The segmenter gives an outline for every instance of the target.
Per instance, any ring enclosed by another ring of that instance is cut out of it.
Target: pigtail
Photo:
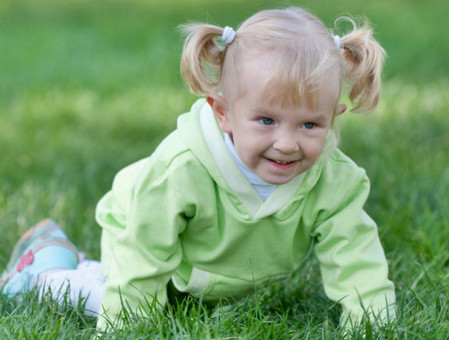
[[[215,40],[216,36],[221,36],[224,29],[217,26],[204,24],[193,23],[180,26],[181,31],[187,36],[184,45],[181,60],[181,75],[183,79],[189,87],[191,92],[200,95],[204,95],[215,90],[219,84],[225,48],[224,46],[220,46]]]
[[[341,21],[349,21],[353,26],[353,30],[341,38],[342,51],[345,64],[345,77],[349,84],[349,98],[354,105],[351,111],[358,112],[370,112],[374,110],[378,103],[380,95],[382,68],[385,56],[385,51],[374,38],[372,29],[366,21],[362,27],[358,28],[353,20],[346,17],[337,20],[337,23]]]

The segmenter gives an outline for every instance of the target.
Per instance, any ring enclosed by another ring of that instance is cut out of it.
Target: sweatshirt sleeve
[[[330,299],[340,303],[342,307],[340,322],[345,328],[358,322],[363,315],[365,310],[373,313],[371,319],[383,320],[395,318],[395,296],[393,283],[388,279],[388,265],[378,235],[376,223],[362,210],[369,192],[369,181],[364,172],[362,172],[355,184],[349,189],[343,202],[336,210],[330,213],[319,223],[314,235],[317,241],[314,247],[314,251],[319,261],[325,292]]]
[[[160,307],[165,306],[167,299],[166,286],[172,275],[181,262],[182,252],[178,235],[185,229],[186,220],[183,209],[180,204],[177,196],[177,192],[173,179],[173,172],[157,160],[151,158],[142,165],[123,171],[116,176],[112,189],[98,204],[96,214],[98,223],[102,226],[102,264],[106,279],[103,296],[102,309],[97,326],[101,329],[107,328],[105,316],[115,323],[123,305],[135,312],[139,313],[139,301],[156,299]],[[136,172],[141,172],[131,186],[129,178],[133,178]]]

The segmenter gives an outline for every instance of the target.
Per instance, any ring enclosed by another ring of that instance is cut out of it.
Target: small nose
[[[284,132],[278,136],[273,144],[273,148],[278,151],[287,154],[299,151],[299,145],[297,139],[292,133],[288,133]]]

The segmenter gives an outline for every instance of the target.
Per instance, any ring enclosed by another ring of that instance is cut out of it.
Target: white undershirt
[[[234,145],[228,133],[224,133],[225,139],[224,137],[226,147],[235,163],[244,175],[253,186],[264,202],[275,189],[278,185],[268,183],[264,181],[248,168],[240,159],[235,150]]]

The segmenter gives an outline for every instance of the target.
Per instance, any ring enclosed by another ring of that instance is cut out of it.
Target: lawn
[[[65,1],[5,0],[0,3],[0,209],[0,267],[4,268],[16,239],[36,221],[49,216],[61,223],[75,244],[90,257],[98,259],[100,230],[94,220],[95,204],[110,187],[114,174],[124,166],[151,153],[165,135],[175,127],[177,115],[187,110],[196,98],[188,93],[180,78],[178,69],[182,40],[175,27],[189,20],[208,21],[223,26],[235,26],[254,11],[280,5],[276,1],[198,0]],[[365,2],[353,0],[282,2],[308,8],[331,27],[335,18],[342,14],[365,14],[376,28],[376,36],[388,52],[382,99],[377,110],[369,116],[345,114],[340,118],[342,150],[367,170],[373,187],[366,209],[377,222],[398,295],[398,320],[393,324],[377,330],[365,325],[355,331],[354,338],[359,338],[364,330],[368,338],[411,339],[446,339],[449,333],[449,94],[449,33],[442,28],[449,12],[449,3],[443,0],[417,1],[408,0]],[[125,328],[103,336],[107,338],[252,339],[331,339],[343,337],[338,325],[339,307],[327,299],[322,289],[316,260],[311,259],[289,280],[260,291],[255,295],[231,305],[206,306],[197,301],[188,300],[148,319],[132,319]],[[83,315],[81,306],[60,306],[51,301],[40,304],[33,292],[21,300],[0,297],[0,339],[32,339],[87,338],[96,334],[95,321]]]

